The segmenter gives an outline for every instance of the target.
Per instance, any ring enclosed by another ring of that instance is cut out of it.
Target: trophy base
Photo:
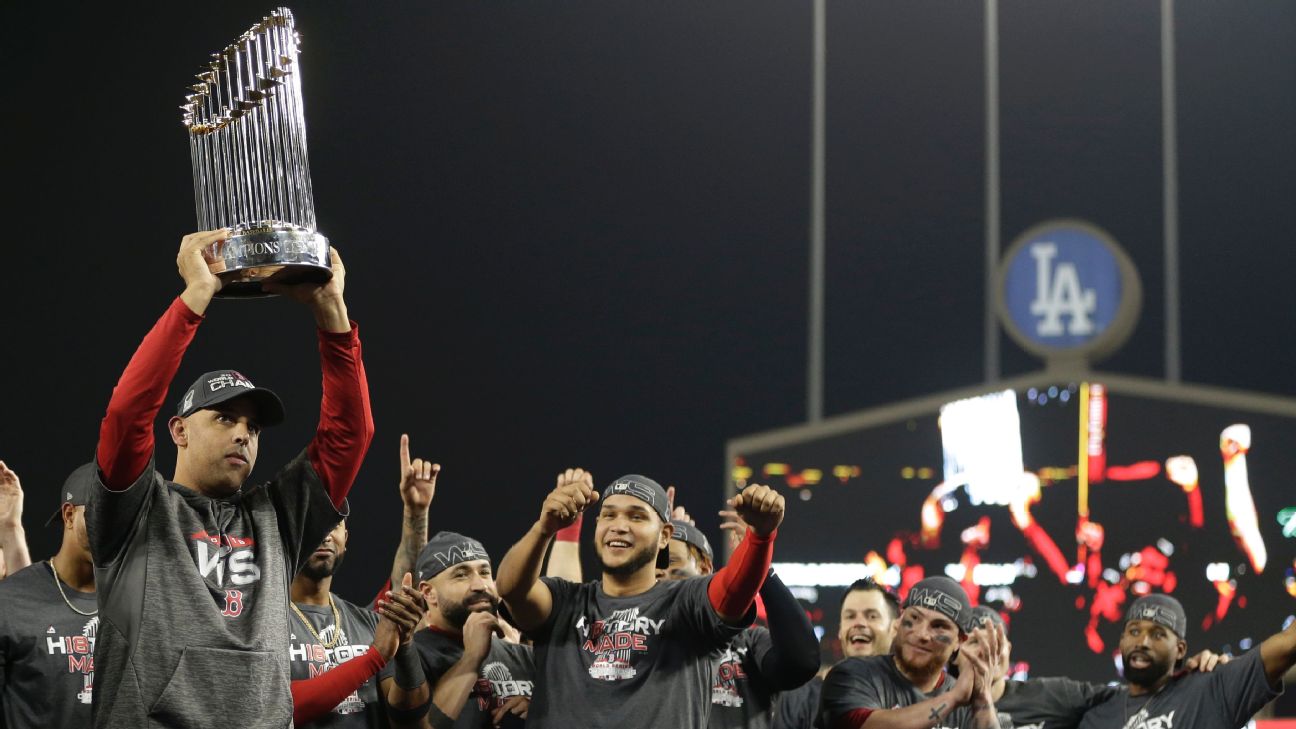
[[[282,224],[268,223],[263,226],[234,229],[234,235],[221,243],[215,244],[206,256],[211,271],[223,281],[222,289],[215,295],[220,298],[248,298],[272,296],[261,288],[264,282],[291,284],[309,282],[321,283],[329,281],[332,277],[327,238],[311,230]]]

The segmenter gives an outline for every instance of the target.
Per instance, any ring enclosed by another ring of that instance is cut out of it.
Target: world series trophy
[[[232,236],[205,252],[210,269],[224,281],[219,297],[263,296],[262,283],[324,282],[332,277],[327,239],[315,231],[316,219],[307,151],[298,37],[290,9],[279,7],[223,50],[213,55],[181,107],[190,145],[198,230],[231,229]]]

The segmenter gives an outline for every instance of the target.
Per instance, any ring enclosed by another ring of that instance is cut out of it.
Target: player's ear
[[[433,608],[438,606],[437,598],[435,589],[430,581],[421,581],[418,586],[426,601],[429,608]]]
[[[674,529],[673,525],[668,521],[663,524],[659,537],[659,551],[668,548]]]
[[[1185,641],[1179,640],[1177,643],[1177,648],[1176,663],[1182,662],[1186,656],[1187,646]]]
[[[184,419],[178,416],[172,416],[168,422],[168,429],[173,443],[178,447],[187,447],[187,424]]]

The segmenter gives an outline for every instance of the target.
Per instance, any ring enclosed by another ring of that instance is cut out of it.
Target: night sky
[[[723,443],[734,436],[795,424],[805,419],[811,104],[810,2],[580,2],[304,3],[293,7],[302,36],[306,111],[319,225],[348,263],[347,298],[364,343],[378,433],[353,493],[352,546],[336,591],[361,601],[381,584],[399,533],[397,438],[409,431],[416,452],[444,464],[431,524],[479,536],[498,558],[531,522],[560,468],[586,466],[601,484],[632,471],[672,484],[712,537],[724,483]],[[4,9],[6,219],[0,287],[4,332],[0,457],[20,473],[27,495],[25,523],[36,560],[55,552],[58,534],[42,528],[67,473],[91,457],[109,392],[138,341],[181,288],[173,263],[180,237],[195,227],[190,164],[178,106],[199,64],[270,10],[265,3],[50,5]],[[831,415],[983,381],[984,101],[983,4],[974,1],[828,2],[826,411]],[[1184,380],[1296,397],[1293,333],[1296,203],[1296,4],[1199,1],[1176,4]],[[1157,378],[1164,372],[1159,2],[1020,0],[1000,3],[1002,243],[1048,217],[1082,217],[1106,229],[1128,250],[1142,274],[1145,310],[1132,340],[1101,368]],[[318,364],[309,312],[283,300],[216,302],[183,364],[157,432],[183,387],[204,370],[234,367],[285,398],[290,420],[264,435],[257,474],[265,478],[311,438],[318,408]],[[1003,338],[1004,375],[1033,371],[1039,363]],[[158,465],[169,475],[175,451],[164,438]]]

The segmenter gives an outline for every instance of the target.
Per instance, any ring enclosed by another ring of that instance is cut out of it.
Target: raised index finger
[[[402,434],[400,441],[400,460],[402,468],[402,474],[407,473],[411,466],[410,452],[409,447],[409,438],[408,434]]]

